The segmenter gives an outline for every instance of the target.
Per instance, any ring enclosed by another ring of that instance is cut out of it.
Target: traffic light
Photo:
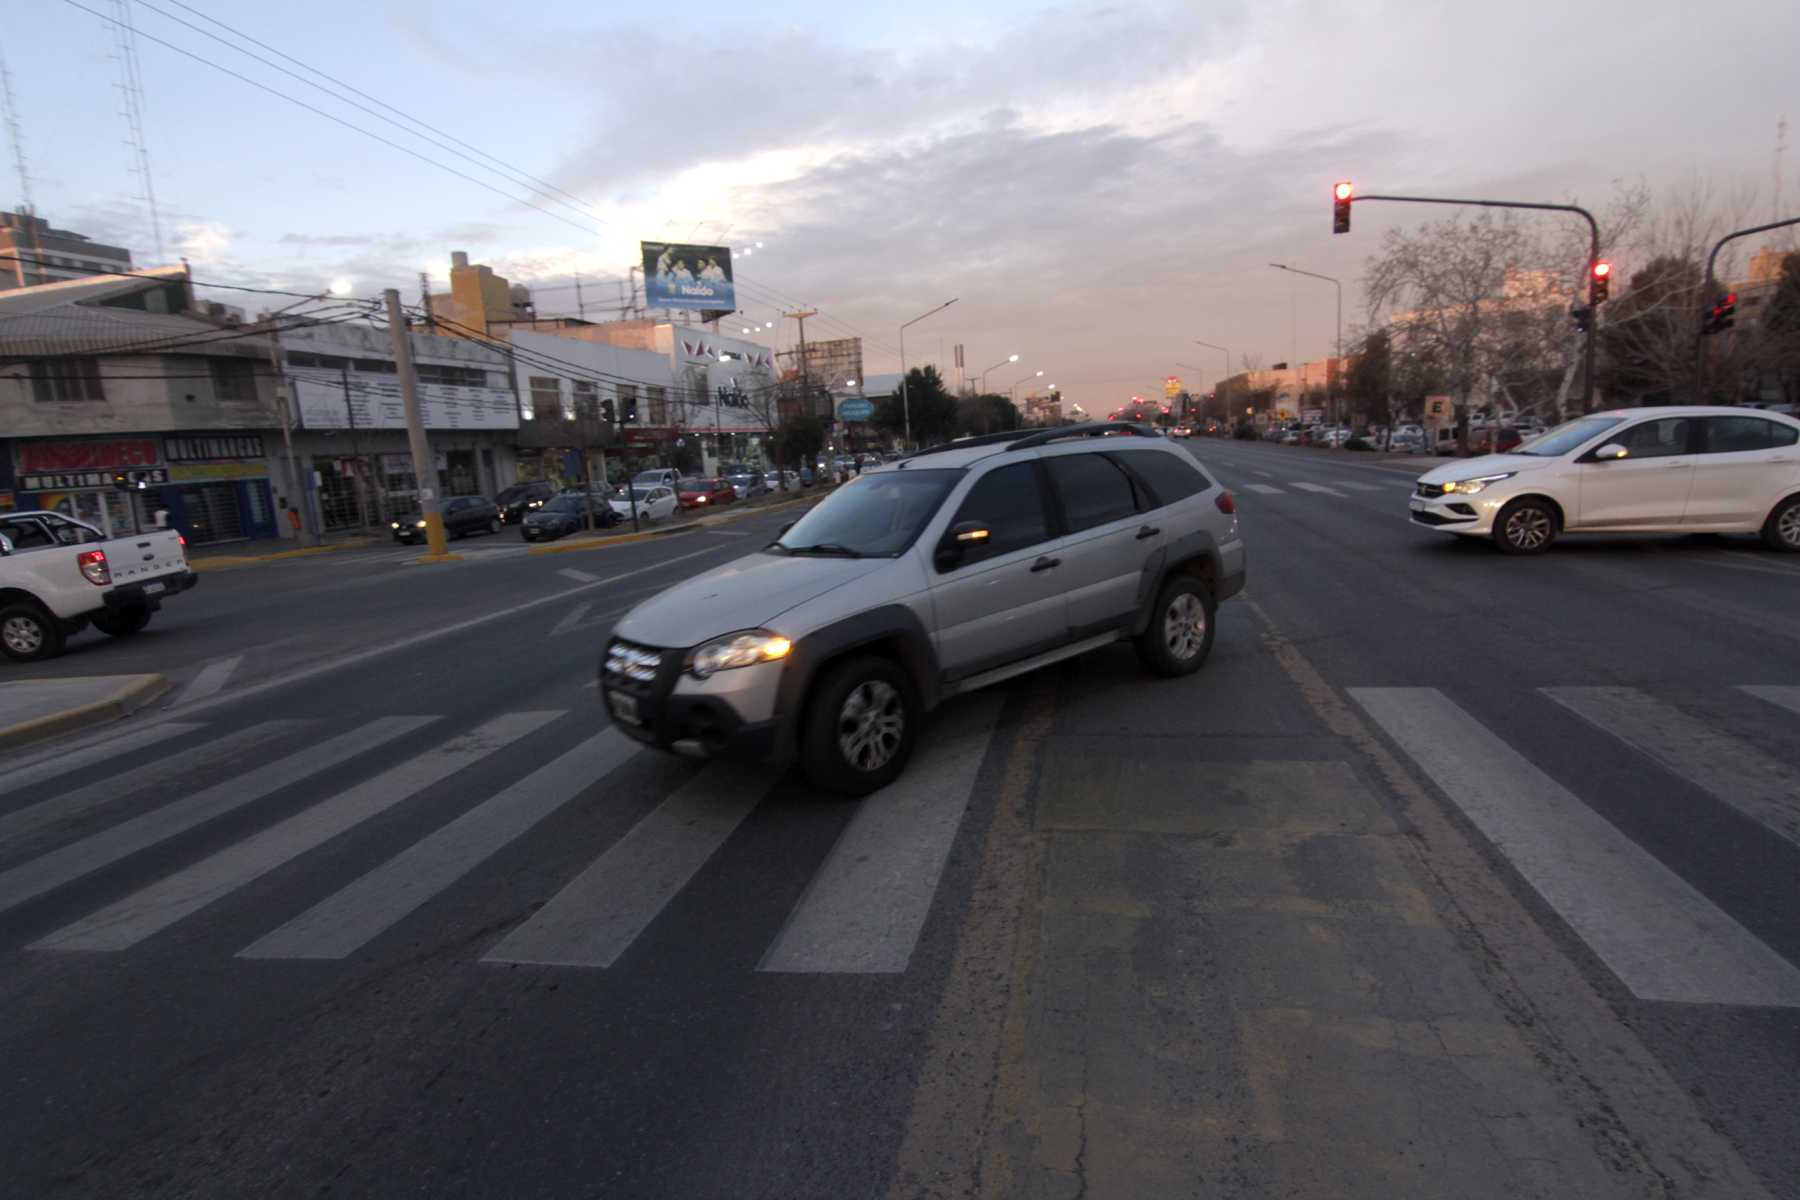
[[[116,471],[111,474],[112,485],[116,490],[123,491],[131,490],[131,482],[128,472]]]
[[[1348,181],[1342,181],[1335,184],[1333,191],[1333,234],[1349,233],[1351,226],[1351,208],[1353,193],[1353,184]]]
[[[1721,332],[1735,325],[1736,293],[1718,293],[1714,305],[1709,309],[1702,322],[1702,335],[1708,335]]]
[[[615,406],[613,400],[609,399],[603,399],[600,404],[601,414],[604,422],[608,425],[613,425],[615,422]]]
[[[1610,263],[1604,260],[1594,260],[1590,270],[1590,280],[1589,303],[1590,308],[1606,301],[1608,297],[1612,267]]]
[[[1571,305],[1570,312],[1573,325],[1576,331],[1584,334],[1592,330],[1593,322],[1593,309],[1576,305]]]

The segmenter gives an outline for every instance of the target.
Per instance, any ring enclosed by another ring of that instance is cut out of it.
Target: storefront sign
[[[216,463],[199,463],[175,464],[168,467],[169,477],[176,482],[206,482],[210,481],[265,478],[269,475],[266,465],[260,462],[220,462]]]
[[[229,435],[180,436],[166,435],[163,440],[167,461],[172,463],[222,462],[231,460],[262,459],[265,455],[263,440],[259,434],[235,434]]]
[[[134,438],[99,441],[65,442],[28,442],[17,445],[17,461],[20,472],[85,472],[149,466],[157,464],[162,460],[155,440]],[[28,486],[21,484],[22,490],[35,490]]]
[[[347,393],[337,374],[327,380],[297,376],[295,387],[301,424],[308,429],[398,430],[408,428],[399,383],[393,376],[352,375],[352,385]],[[427,429],[517,429],[519,424],[517,403],[510,389],[418,382],[416,389],[422,422]]]
[[[113,487],[112,471],[85,471],[36,474],[20,474],[19,479],[19,490],[31,492],[77,490]],[[152,486],[162,485],[170,482],[167,468],[139,468],[134,469],[140,481]]]

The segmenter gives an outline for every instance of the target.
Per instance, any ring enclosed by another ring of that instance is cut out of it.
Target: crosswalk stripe
[[[1800,773],[1742,740],[1719,731],[1675,708],[1634,689],[1617,687],[1559,687],[1541,689],[1548,697],[1606,733],[1616,737],[1793,844],[1800,846]]]
[[[1287,494],[1281,488],[1266,484],[1248,484],[1247,490],[1267,495],[1278,495]]]
[[[0,795],[8,794],[106,760],[151,745],[176,739],[181,735],[203,727],[201,722],[170,722],[134,730],[123,735],[75,750],[62,752],[17,768],[8,768],[0,777]]]
[[[1344,494],[1329,486],[1307,482],[1296,481],[1291,484],[1294,488],[1310,492],[1342,498]]]
[[[760,965],[760,971],[796,973],[897,973],[905,970],[922,929],[1001,708],[999,697],[982,697],[957,715],[954,729],[942,722],[899,780],[862,802]]]
[[[240,958],[336,959],[348,955],[407,916],[634,755],[640,747],[625,735],[609,727],[477,806],[274,931],[237,953]]]
[[[511,932],[483,957],[486,962],[609,968],[741,824],[779,777],[779,771],[747,769],[740,764],[716,763],[706,768],[650,813],[522,925]]]
[[[1622,982],[1641,1000],[1800,1007],[1800,971],[1435,688],[1352,688],[1348,692],[1417,763]]]
[[[563,568],[557,573],[576,582],[589,583],[597,581],[600,577],[585,571],[573,568]]]
[[[388,770],[33,943],[31,949],[121,951],[179,921],[207,905],[408,798],[474,764],[564,714],[562,710],[509,713]]]
[[[183,688],[174,701],[175,705],[205,698],[219,691],[230,678],[242,661],[242,654],[208,664]]]
[[[593,602],[583,602],[575,607],[551,629],[550,636],[558,636],[574,629],[579,625],[593,606]]]
[[[108,778],[66,792],[0,817],[0,845],[39,829],[82,814],[124,796],[164,786],[184,776],[207,772],[210,768],[227,767],[260,746],[310,724],[304,720],[285,719],[258,724],[172,754],[124,774]]]
[[[1373,492],[1383,490],[1382,485],[1368,482],[1334,481],[1334,486],[1356,491]]]
[[[1800,715],[1800,687],[1792,686],[1745,685],[1740,689],[1748,694]]]
[[[434,717],[398,716],[376,719],[356,729],[190,795],[27,862],[0,874],[0,911],[4,911],[274,793],[432,722]]]

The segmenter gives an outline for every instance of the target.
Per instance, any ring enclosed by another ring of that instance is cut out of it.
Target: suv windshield
[[[769,547],[776,552],[826,554],[848,557],[896,557],[911,545],[963,471],[957,469],[890,471],[858,477],[815,507]]]
[[[1525,442],[1514,449],[1512,453],[1546,457],[1557,457],[1576,448],[1603,431],[1622,423],[1623,417],[1588,417],[1567,423],[1541,436]]]

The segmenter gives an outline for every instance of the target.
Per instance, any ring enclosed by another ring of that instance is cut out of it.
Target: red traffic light
[[[1605,278],[1610,275],[1612,268],[1610,263],[1605,261],[1598,261],[1593,264],[1592,270],[1593,274],[1596,278]]]
[[[1334,198],[1333,209],[1333,233],[1338,234],[1350,232],[1353,185],[1348,181],[1341,181],[1334,185],[1333,194]]]
[[[1590,268],[1589,303],[1590,308],[1606,301],[1608,297],[1612,265],[1604,260],[1594,260]]]
[[[1353,184],[1348,181],[1337,182],[1334,188],[1334,199],[1342,201],[1351,199],[1353,194]]]

